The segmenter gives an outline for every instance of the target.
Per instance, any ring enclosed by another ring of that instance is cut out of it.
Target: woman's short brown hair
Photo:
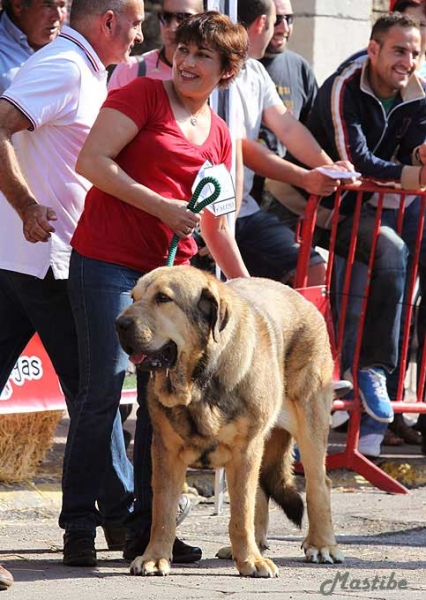
[[[246,29],[240,23],[235,23],[227,16],[215,11],[209,11],[186,18],[176,30],[175,43],[193,44],[199,47],[207,46],[219,53],[223,71],[233,73],[232,77],[221,80],[218,85],[219,88],[227,87],[238,74],[246,61],[248,50],[248,37]]]

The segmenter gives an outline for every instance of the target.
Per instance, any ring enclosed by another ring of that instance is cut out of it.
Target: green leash
[[[190,210],[194,213],[199,213],[204,208],[215,201],[219,197],[221,190],[221,186],[219,182],[215,177],[207,176],[199,182],[187,207]],[[180,237],[175,234],[172,239],[169,249],[168,258],[167,256],[166,266],[172,266],[174,262]],[[200,195],[204,187],[211,182],[215,189],[212,194],[197,204]]]

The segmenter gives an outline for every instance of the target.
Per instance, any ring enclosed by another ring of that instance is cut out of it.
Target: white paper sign
[[[357,172],[345,171],[341,171],[337,169],[333,169],[332,167],[317,167],[315,170],[333,179],[349,179],[361,177],[361,173]]]
[[[212,166],[207,160],[198,174],[194,182],[192,190],[194,192],[199,182],[205,177],[214,177],[220,183],[221,189],[219,196],[214,202],[206,207],[209,210],[217,217],[223,215],[231,213],[236,211],[236,202],[234,184],[230,173],[224,164]],[[199,201],[213,194],[215,189],[213,184],[207,184],[200,194]]]

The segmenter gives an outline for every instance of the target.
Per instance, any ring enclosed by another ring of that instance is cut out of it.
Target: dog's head
[[[159,268],[142,277],[132,291],[133,304],[124,310],[117,318],[115,324],[121,345],[132,361],[144,370],[169,372],[177,369],[178,364],[185,371],[185,376],[190,379],[199,362],[211,344],[217,344],[221,334],[228,322],[230,314],[226,294],[220,292],[225,286],[209,274],[188,266]]]

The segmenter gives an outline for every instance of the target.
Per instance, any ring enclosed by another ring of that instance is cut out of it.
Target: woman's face
[[[189,44],[179,43],[175,53],[173,61],[173,79],[175,86],[180,93],[184,95],[200,98],[207,98],[223,77],[230,76],[230,74],[225,74],[222,68],[220,54],[215,50],[207,46],[203,47],[193,44]]]

